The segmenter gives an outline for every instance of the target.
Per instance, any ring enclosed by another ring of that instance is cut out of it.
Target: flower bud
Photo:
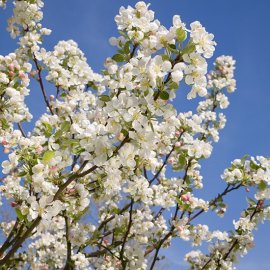
[[[15,207],[19,204],[18,203],[14,201],[9,204],[13,207]]]

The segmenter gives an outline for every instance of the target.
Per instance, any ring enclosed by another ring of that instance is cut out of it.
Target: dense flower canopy
[[[208,71],[208,59],[212,57],[216,44],[213,34],[207,32],[200,22],[196,21],[187,26],[178,15],[173,16],[171,28],[166,28],[156,19],[148,4],[139,1],[135,6],[121,7],[115,19],[119,33],[119,37],[111,37],[109,41],[116,51],[114,55],[105,60],[104,69],[100,74],[94,72],[74,40],[61,41],[49,52],[43,45],[43,39],[52,32],[41,25],[43,0],[15,0],[13,15],[8,21],[10,36],[19,40],[18,49],[5,56],[0,56],[0,141],[7,157],[2,163],[3,180],[0,187],[3,209],[9,202],[15,211],[14,218],[10,220],[1,219],[0,227],[6,237],[2,242],[0,250],[0,263],[1,269],[124,269],[156,269],[160,249],[169,247],[173,238],[189,241],[196,247],[206,242],[209,251],[195,249],[186,254],[185,259],[192,269],[233,269],[236,258],[245,254],[253,245],[253,231],[259,223],[270,217],[270,209],[267,204],[270,194],[270,159],[260,156],[237,159],[224,171],[222,178],[227,186],[207,202],[196,195],[196,190],[204,188],[199,163],[210,156],[214,145],[219,139],[219,131],[226,125],[226,118],[222,111],[229,106],[228,95],[236,90],[236,83],[234,78],[235,60],[230,56],[220,56],[214,62],[213,69]],[[254,198],[250,199],[246,210],[233,222],[234,230],[229,232],[210,229],[207,224],[196,223],[196,218],[209,211],[214,211],[217,215],[224,216],[227,206],[224,202],[224,196],[241,188],[254,190]],[[24,100],[29,95],[32,81],[37,82],[43,95],[44,112],[34,124],[33,130],[27,133],[23,131],[23,122],[31,121],[32,115]],[[197,105],[195,111],[177,112],[173,102],[183,84],[188,85],[187,102],[193,98]],[[47,96],[47,84],[54,89],[54,95]],[[6,1],[0,0],[0,6],[5,7]]]

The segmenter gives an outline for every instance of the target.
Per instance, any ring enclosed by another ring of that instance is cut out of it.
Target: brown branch
[[[242,185],[241,183],[235,186],[231,187],[231,184],[228,184],[225,190],[220,194],[218,194],[218,196],[212,200],[210,201],[209,205],[210,207],[215,205],[219,199],[223,197],[232,191],[235,190],[239,189]],[[196,218],[204,212],[206,211],[203,209],[201,209],[201,210],[191,217],[189,218],[188,223],[195,219]]]
[[[170,230],[160,241],[151,251],[151,249],[146,252],[145,255],[145,256],[152,252],[155,249],[154,259],[153,257],[152,263],[149,269],[149,270],[153,270],[156,262],[158,258],[158,256],[160,249],[166,240],[173,234],[175,228],[176,227],[172,224]],[[187,173],[190,166],[192,160],[189,160],[185,170],[185,174],[183,179],[183,183],[185,183],[187,179]],[[173,221],[172,222],[176,220],[179,209],[179,205],[177,203],[174,215],[171,221]],[[179,197],[180,195],[181,197],[182,192],[181,190]]]
[[[174,60],[171,60],[172,66],[172,68],[178,63],[182,61],[183,61],[182,55],[179,53]],[[164,84],[166,84],[170,81],[171,75],[172,72],[169,72],[164,82]],[[155,102],[158,99],[161,92],[159,88],[158,91],[155,93],[154,98]]]
[[[24,131],[20,122],[18,123],[17,124],[17,125],[23,136],[24,137],[26,138],[27,137],[25,132]]]
[[[45,88],[43,82],[41,74],[41,70],[42,71],[38,64],[37,60],[34,54],[33,56],[33,60],[37,69],[38,73],[38,80],[43,96],[44,100],[52,115],[54,115],[54,113],[52,109],[48,98],[46,94]]]
[[[128,236],[129,235],[132,224],[133,205],[134,204],[133,199],[131,199],[129,215],[129,219],[128,226],[126,232],[124,236],[123,242],[120,253],[120,259],[123,263],[123,270],[127,269],[126,268],[127,262],[123,260],[125,244],[126,244]]]
[[[239,240],[237,239],[235,239],[232,244],[228,251],[222,256],[222,260],[226,260],[235,248],[239,242]],[[261,211],[260,207],[259,207],[262,202],[262,200],[258,200],[257,204],[252,214],[251,215],[249,220],[250,220],[251,222],[255,215]],[[200,270],[204,270],[213,259],[212,255],[209,259],[203,266]],[[220,269],[221,264],[220,266],[221,260],[220,258],[217,263],[218,263],[216,269],[216,270]]]
[[[72,269],[72,265],[71,254],[72,256],[71,243],[69,237],[70,230],[69,225],[69,221],[67,216],[65,214],[65,224],[66,236],[67,252],[67,257],[65,267],[64,266],[63,270],[70,270]]]
[[[15,242],[13,246],[10,250],[5,256],[5,257],[0,260],[0,266],[4,266],[14,254],[20,247],[23,243],[30,235],[33,230],[37,227],[41,220],[41,217],[39,217],[35,219],[30,226],[26,231],[20,238],[19,236],[16,242]]]
[[[12,238],[15,233],[15,231],[16,231],[19,224],[19,222],[18,218],[17,218],[15,223],[9,234],[7,238],[3,244],[0,249],[0,257],[1,257],[5,250],[10,246],[10,242]]]
[[[174,144],[171,150],[166,156],[164,161],[161,167],[160,168],[149,182],[151,185],[152,183],[160,174],[165,165],[167,164],[168,160],[175,149],[176,146],[175,145],[177,141],[178,143],[184,133],[184,131],[182,131],[177,140]]]

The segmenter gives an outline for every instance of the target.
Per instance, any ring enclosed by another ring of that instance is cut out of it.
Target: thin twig
[[[45,88],[43,82],[41,74],[41,70],[42,71],[38,64],[37,60],[34,54],[33,56],[33,60],[37,69],[38,73],[38,80],[43,96],[44,100],[52,115],[54,115],[54,113],[51,107],[50,103],[46,94]]]

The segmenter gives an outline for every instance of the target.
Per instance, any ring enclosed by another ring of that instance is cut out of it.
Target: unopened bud
[[[6,154],[10,153],[10,149],[5,147],[3,150],[3,153]]]
[[[9,77],[13,78],[14,76],[14,72],[12,71],[9,72]]]
[[[181,142],[176,142],[175,145],[175,147],[180,147],[181,146]]]
[[[9,204],[13,207],[15,207],[19,204],[18,203],[14,201]]]
[[[181,199],[185,202],[190,201],[191,197],[189,194],[183,194],[181,197]]]
[[[7,145],[7,143],[6,139],[3,139],[1,143],[3,145]]]
[[[22,79],[25,79],[26,78],[26,74],[24,72],[20,71],[19,73],[19,77]]]
[[[9,67],[10,70],[13,71],[14,71],[14,64],[10,64]]]

